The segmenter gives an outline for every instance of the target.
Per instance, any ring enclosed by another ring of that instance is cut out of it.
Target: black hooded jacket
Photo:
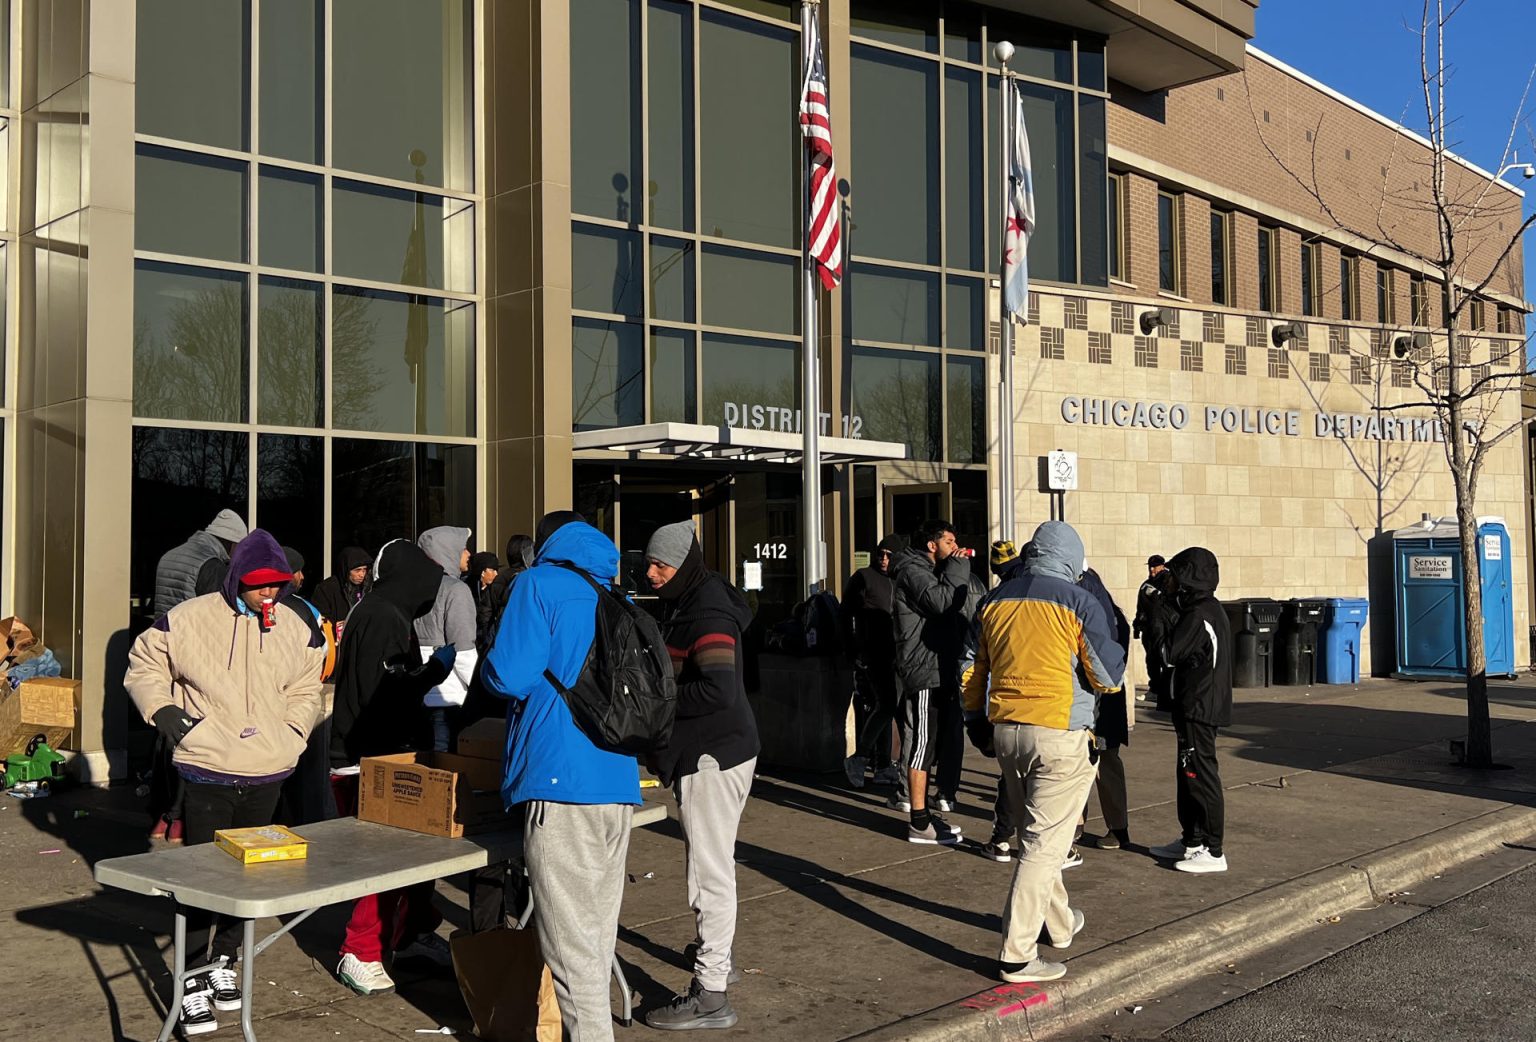
[[[371,575],[361,584],[353,584],[350,580],[350,573],[353,568],[372,565],[372,561],[368,553],[359,547],[349,546],[341,550],[334,574],[317,585],[311,599],[320,613],[337,625],[338,637],[342,632],[351,611],[367,592],[371,584]]]
[[[896,670],[899,694],[910,694],[921,690],[938,688],[950,672],[950,665],[958,664],[963,654],[963,611],[969,591],[970,562],[957,555],[936,566],[926,555],[908,547],[892,558],[891,575],[895,588],[893,615]]]
[[[534,556],[534,544],[532,539],[524,534],[510,537],[506,546],[506,563],[485,593],[486,597],[478,598],[477,629],[482,635],[486,645],[481,650],[482,655],[488,652],[494,641],[495,633],[510,596],[510,586],[517,576],[531,567]]]
[[[1219,583],[1218,559],[1206,548],[1192,547],[1181,552],[1167,563],[1176,584],[1175,600],[1180,614],[1168,637],[1168,661],[1173,670],[1171,689],[1175,719],[1213,726],[1227,726],[1231,723],[1233,643],[1225,611],[1214,595]]]
[[[754,715],[745,693],[742,634],[753,618],[745,598],[720,575],[705,569],[697,540],[671,580],[657,591],[663,606],[661,626],[677,679],[677,710],[673,731],[667,745],[656,753],[654,768],[664,784],[671,785],[677,777],[697,773],[699,757],[710,754],[725,771],[758,755],[760,744]]]
[[[427,731],[423,695],[447,676],[448,667],[434,658],[422,663],[413,627],[414,620],[431,612],[443,574],[442,569],[411,541],[401,539],[384,546],[372,577],[372,587],[347,618],[346,639],[340,644],[335,679],[335,699],[329,759],[333,768],[356,764],[363,756],[386,755],[419,746]]]

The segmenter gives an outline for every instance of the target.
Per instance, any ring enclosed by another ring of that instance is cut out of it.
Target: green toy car
[[[39,790],[49,789],[51,783],[63,779],[65,758],[47,745],[44,735],[39,734],[29,741],[24,754],[11,754],[2,761],[3,773],[0,777],[0,787],[9,788],[28,782],[37,782]]]

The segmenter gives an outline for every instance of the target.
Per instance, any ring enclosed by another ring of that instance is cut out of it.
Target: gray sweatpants
[[[711,755],[700,756],[697,772],[679,777],[674,786],[685,847],[688,900],[695,913],[698,945],[693,974],[706,991],[726,992],[732,961],[732,949],[737,919],[737,895],[734,851],[740,820],[750,791],[757,758],[723,771]]]
[[[610,977],[623,889],[633,806],[619,804],[581,805],[534,801],[525,806],[525,855],[535,906],[535,919],[544,960],[549,966],[562,1018],[562,1031],[565,1042],[611,1042],[613,1037]]]

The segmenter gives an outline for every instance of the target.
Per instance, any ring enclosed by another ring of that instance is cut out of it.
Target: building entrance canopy
[[[712,460],[800,463],[803,453],[802,436],[796,433],[669,422],[579,432],[572,437],[575,451],[606,451],[622,453],[632,459],[665,456]],[[822,463],[876,462],[907,459],[906,447],[901,443],[822,436],[819,441]]]

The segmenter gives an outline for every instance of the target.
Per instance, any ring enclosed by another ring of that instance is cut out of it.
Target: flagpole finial
[[[994,48],[994,55],[1001,66],[1007,66],[1015,52],[1014,44],[1006,40],[1002,40],[997,43]]]

